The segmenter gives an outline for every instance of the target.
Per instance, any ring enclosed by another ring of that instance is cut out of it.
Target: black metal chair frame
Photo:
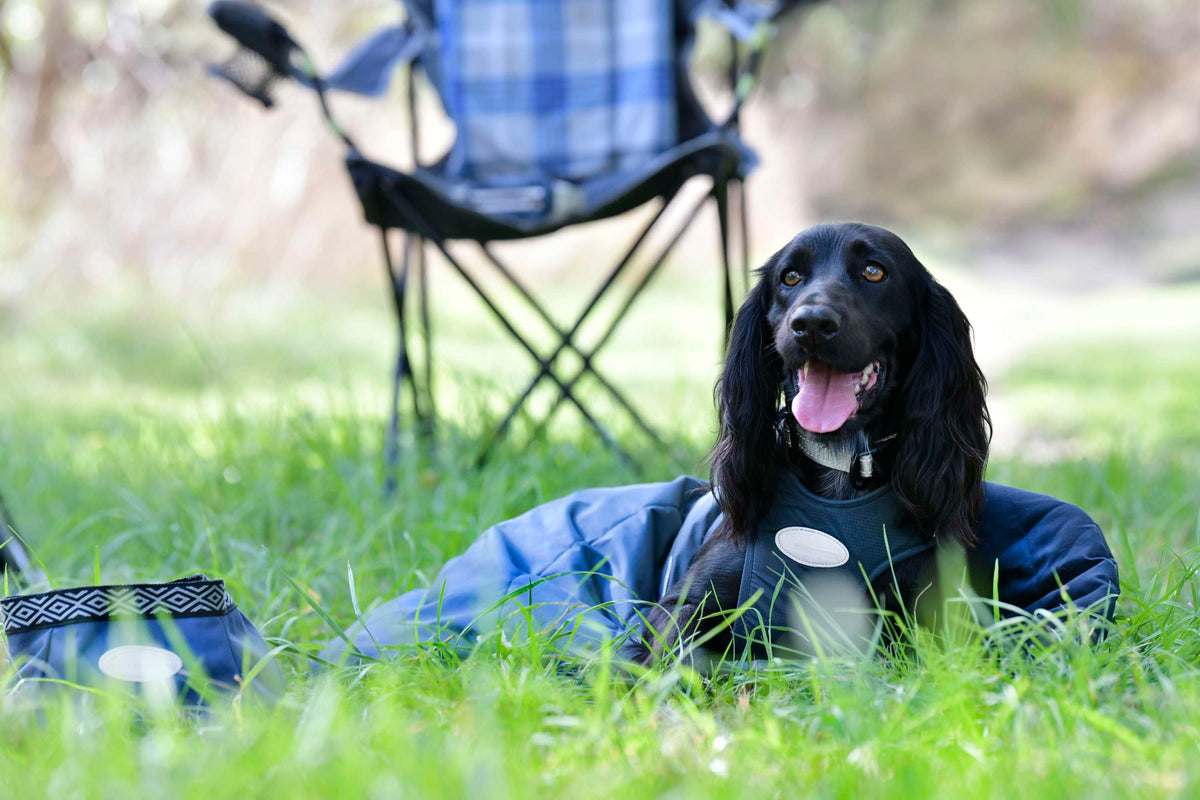
[[[394,464],[398,455],[400,404],[404,380],[411,385],[414,414],[428,432],[433,422],[431,337],[424,245],[430,241],[476,294],[505,331],[535,361],[538,370],[490,434],[476,459],[482,466],[540,383],[548,378],[558,386],[558,397],[531,435],[537,437],[564,403],[571,403],[602,440],[635,468],[637,462],[611,435],[573,390],[582,378],[590,374],[658,448],[668,448],[663,439],[616,386],[597,370],[593,361],[609,341],[637,298],[642,294],[709,199],[715,200],[719,219],[724,277],[724,308],[726,328],[732,321],[734,310],[729,214],[729,185],[738,181],[717,179],[711,191],[695,203],[627,296],[602,334],[589,349],[574,341],[579,331],[629,264],[674,198],[666,198],[590,298],[568,329],[564,330],[526,286],[483,242],[478,245],[489,262],[516,290],[559,339],[550,354],[544,356],[513,325],[462,262],[449,252],[447,243],[412,205],[394,196],[401,213],[418,223],[418,230],[405,236],[404,257],[398,267],[385,229],[381,229],[384,253],[398,328],[398,351],[392,386],[392,404],[386,455],[388,466]],[[407,349],[407,281],[415,251],[425,368],[423,381],[417,376]],[[554,370],[555,362],[566,350],[573,350],[582,361],[574,375],[566,379]],[[741,222],[745,231],[744,192],[738,193]],[[748,272],[747,244],[743,241],[743,262]]]

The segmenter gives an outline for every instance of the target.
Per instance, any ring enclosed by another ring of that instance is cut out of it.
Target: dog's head
[[[983,504],[982,477],[991,430],[985,403],[986,384],[973,355],[970,325],[952,296],[938,284],[897,235],[878,227],[854,223],[819,225],[800,234],[759,269],[759,281],[739,312],[729,342],[727,362],[717,391],[723,429],[713,456],[713,479],[732,532],[752,531],[773,495],[775,471],[786,456],[776,438],[776,420],[781,396],[805,435],[828,440],[857,436],[861,430],[871,441],[897,434],[891,480],[900,502],[924,533],[970,543]]]

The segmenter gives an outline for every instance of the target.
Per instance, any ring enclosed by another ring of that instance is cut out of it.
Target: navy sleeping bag
[[[684,476],[671,482],[582,490],[491,527],[461,555],[449,560],[428,589],[416,589],[381,604],[348,631],[357,651],[369,657],[385,656],[396,648],[438,641],[467,652],[479,635],[502,628],[511,633],[531,625],[560,634],[564,648],[577,652],[640,629],[647,604],[657,602],[684,573],[707,536],[716,529],[721,514],[707,482]],[[997,588],[1003,616],[1055,613],[1070,607],[1086,610],[1103,620],[1111,620],[1119,590],[1117,565],[1098,525],[1080,508],[1054,498],[988,482],[978,545],[966,555],[975,590],[986,598]],[[346,658],[346,643],[339,643],[324,655],[335,661]]]

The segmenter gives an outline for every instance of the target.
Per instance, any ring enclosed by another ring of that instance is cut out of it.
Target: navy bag
[[[239,691],[247,682],[253,694],[270,701],[282,694],[285,680],[279,665],[272,660],[259,664],[270,655],[268,645],[226,592],[224,582],[200,574],[167,583],[80,587],[0,599],[0,610],[9,653],[17,669],[18,693],[36,693],[63,683],[180,698],[187,705],[201,705],[211,690]]]

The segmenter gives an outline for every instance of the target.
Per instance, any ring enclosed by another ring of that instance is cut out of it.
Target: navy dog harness
[[[935,541],[919,535],[905,520],[895,494],[886,486],[852,500],[831,500],[812,493],[791,472],[780,478],[773,503],[747,547],[738,605],[748,604],[757,591],[759,596],[733,627],[736,633],[758,650],[768,641],[779,642],[784,633],[795,630],[795,621],[788,618],[796,593],[811,593],[815,585],[853,587],[854,599],[870,608],[869,584],[895,566],[935,547]]]

